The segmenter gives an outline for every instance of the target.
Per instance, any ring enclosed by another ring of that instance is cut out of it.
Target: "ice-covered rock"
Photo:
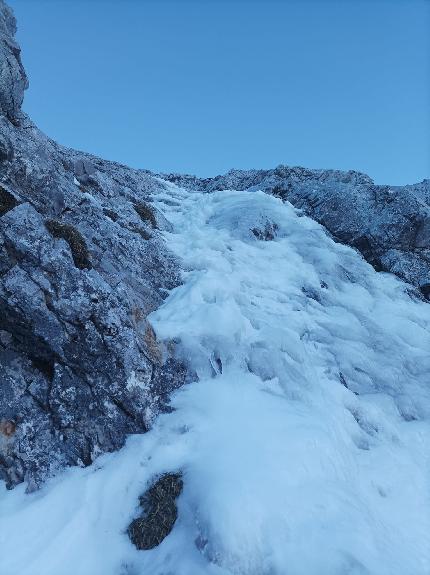
[[[336,240],[354,247],[378,271],[387,271],[395,274],[418,288],[426,298],[430,295],[430,186],[429,179],[411,186],[395,187],[377,185],[366,175],[354,171],[344,172],[336,170],[311,170],[298,167],[279,166],[271,170],[233,170],[222,176],[204,179],[174,174],[163,176],[168,180],[188,188],[209,191],[230,189],[239,190],[251,190],[260,189],[290,202],[323,225]]]

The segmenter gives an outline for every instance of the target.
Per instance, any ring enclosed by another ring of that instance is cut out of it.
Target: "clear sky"
[[[411,183],[430,176],[430,0],[277,0],[8,0],[17,15],[24,63],[31,81],[23,107],[44,131],[64,144],[135,166],[164,172],[177,171],[209,176],[234,168],[273,167],[281,163],[316,168],[354,169],[366,172],[378,183],[398,184]]]

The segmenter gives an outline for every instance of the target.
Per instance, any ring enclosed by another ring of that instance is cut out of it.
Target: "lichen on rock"
[[[91,269],[92,266],[86,242],[81,233],[72,225],[53,220],[47,220],[45,224],[49,232],[56,238],[64,239],[68,244],[70,248],[74,262],[77,268],[82,269]]]
[[[142,202],[138,202],[134,204],[134,208],[142,220],[142,221],[147,222],[155,229],[158,227],[156,219],[153,211],[148,204]]]

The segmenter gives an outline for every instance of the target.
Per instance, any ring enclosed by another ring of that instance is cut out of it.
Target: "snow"
[[[153,197],[154,203],[173,224],[173,233],[164,232],[167,244],[184,261],[184,282],[150,318],[159,339],[180,341],[180,351],[197,373],[197,381],[178,391],[172,400],[174,412],[160,416],[148,434],[132,437],[120,452],[100,457],[90,468],[67,470],[35,493],[27,494],[23,485],[10,492],[0,490],[0,574],[10,575],[429,575],[430,489],[429,477],[430,405],[430,305],[410,297],[407,286],[389,274],[377,274],[356,252],[331,240],[320,226],[290,206],[260,192],[221,191],[208,194],[191,192],[161,181],[162,191]],[[184,490],[178,501],[178,520],[171,534],[153,551],[137,552],[124,532],[136,511],[138,497],[159,473],[180,470],[184,472]],[[270,229],[276,236],[273,241],[260,241],[252,231]]]

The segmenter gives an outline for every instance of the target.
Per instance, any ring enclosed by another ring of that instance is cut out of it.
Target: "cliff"
[[[13,15],[4,2],[0,2],[0,367],[0,476],[10,486],[26,480],[32,488],[48,475],[67,465],[89,465],[98,454],[120,448],[128,434],[147,431],[156,413],[165,406],[169,393],[184,382],[185,369],[157,339],[145,317],[162,303],[169,290],[179,283],[179,264],[165,247],[161,234],[170,224],[148,203],[149,196],[163,186],[152,174],[135,170],[60,146],[41,133],[20,108],[27,81],[19,56],[19,49],[13,37],[16,27]]]

